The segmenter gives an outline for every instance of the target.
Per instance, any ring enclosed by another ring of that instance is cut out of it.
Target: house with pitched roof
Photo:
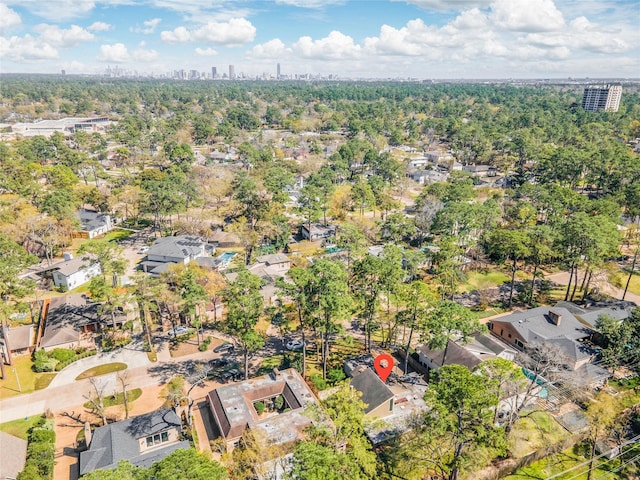
[[[490,331],[504,341],[520,350],[531,344],[542,344],[555,345],[564,356],[569,369],[576,370],[592,361],[596,353],[587,342],[595,332],[577,319],[567,308],[542,306],[529,310],[514,312],[509,315],[494,319],[487,324]]]
[[[102,273],[100,265],[95,259],[83,258],[75,258],[69,253],[64,253],[65,260],[51,266],[51,273],[54,285],[62,288],[66,291],[73,289],[87,282]]]
[[[202,257],[208,257],[214,252],[215,248],[204,242],[200,237],[187,235],[182,235],[178,236],[173,236],[156,239],[147,252],[146,260],[141,262],[142,270],[155,276],[167,271],[169,264],[185,264]]]
[[[361,399],[365,405],[365,415],[372,418],[383,418],[393,414],[394,404],[394,394],[391,390],[370,367],[365,367],[356,369],[351,373],[350,386],[361,393]]]
[[[79,464],[80,476],[98,470],[115,468],[121,460],[125,460],[137,467],[147,468],[177,450],[190,448],[189,440],[182,440],[182,427],[180,417],[171,409],[163,409],[99,427],[94,430],[87,441],[88,445],[87,450],[80,453]]]
[[[0,431],[0,480],[14,480],[25,467],[27,450],[27,441],[4,432]]]
[[[111,216],[110,215],[87,209],[81,209],[77,212],[77,216],[81,224],[81,231],[79,236],[87,237],[92,239],[111,231],[115,226]]]

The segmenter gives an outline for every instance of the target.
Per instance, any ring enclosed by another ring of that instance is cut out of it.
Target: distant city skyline
[[[318,75],[345,78],[555,78],[577,77],[606,78],[640,78],[640,34],[636,26],[640,13],[639,0],[382,0],[360,1],[338,0],[276,0],[272,1],[186,0],[179,2],[151,0],[0,0],[0,73],[102,74],[108,70],[160,76],[183,70],[190,79],[196,71],[212,77],[216,67],[216,75],[243,78],[294,78],[298,75]]]

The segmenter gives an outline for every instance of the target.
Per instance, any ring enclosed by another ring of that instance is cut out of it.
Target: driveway
[[[72,384],[76,381],[76,377],[85,371],[89,369],[100,365],[117,362],[125,363],[129,369],[146,366],[151,363],[144,349],[142,342],[136,341],[124,347],[108,353],[101,353],[76,361],[59,372],[50,384],[48,388],[54,388],[66,385]]]

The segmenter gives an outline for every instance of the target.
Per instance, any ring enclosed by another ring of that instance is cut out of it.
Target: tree
[[[375,478],[376,468],[376,457],[364,432],[365,412],[366,405],[361,399],[361,393],[345,385],[322,402],[322,407],[331,420],[333,427],[330,423],[321,421],[317,422],[310,428],[308,433],[313,444],[327,447],[321,450],[330,454],[329,463],[337,459],[341,463],[350,460],[344,467],[355,474],[347,478]],[[309,447],[304,449],[300,458],[294,458],[294,464],[303,471],[307,470],[312,471],[319,469],[323,471],[327,464],[321,461],[316,464],[317,459],[313,459],[305,455],[316,448]],[[310,414],[321,417],[325,414],[319,409]],[[346,459],[340,455],[346,455]]]
[[[438,466],[449,480],[457,480],[460,474],[463,458],[478,448],[491,446],[499,452],[506,451],[506,444],[504,430],[497,428],[493,425],[493,409],[497,407],[498,397],[494,394],[497,380],[470,372],[466,367],[459,365],[445,365],[439,369],[425,396],[425,401],[431,409],[427,414],[427,426],[432,430],[431,434],[441,438],[451,446],[451,452],[438,461]]]
[[[511,306],[515,284],[515,277],[518,267],[518,261],[522,260],[530,255],[529,245],[530,243],[529,239],[524,231],[516,230],[500,229],[493,232],[487,240],[487,250],[494,256],[511,262],[511,283],[508,301],[508,305]]]
[[[449,301],[440,301],[430,313],[426,321],[426,328],[423,336],[430,348],[435,350],[444,349],[442,365],[445,365],[449,342],[454,334],[464,342],[468,341],[472,334],[485,331],[486,327],[479,323],[476,315],[469,309],[455,302]]]
[[[90,380],[91,389],[88,395],[83,395],[90,405],[91,411],[102,420],[103,425],[107,425],[106,410],[104,403],[106,385],[102,383],[95,377],[91,377]]]
[[[498,398],[499,402],[506,401],[507,405],[507,414],[512,417],[511,413],[515,408],[518,396],[526,385],[527,381],[521,369],[512,362],[502,358],[497,357],[483,362],[475,369],[481,372],[489,378],[497,381],[494,393]],[[493,421],[494,425],[497,421],[500,409],[496,407]],[[507,423],[513,423],[508,420]]]
[[[123,256],[124,248],[118,244],[104,240],[90,240],[82,244],[77,253],[86,255],[82,258],[86,261],[92,261],[94,257],[99,264],[104,278],[112,276],[112,288],[119,286],[119,278],[126,270],[128,262]]]
[[[116,376],[117,380],[120,385],[123,397],[123,402],[125,410],[125,419],[129,419],[129,405],[127,395],[127,390],[130,385],[129,383],[129,370],[125,370],[117,373]]]
[[[410,284],[404,285],[400,293],[406,308],[398,312],[397,316],[400,323],[409,327],[409,334],[405,348],[404,374],[408,372],[408,359],[414,332],[417,329],[421,332],[426,328],[431,309],[435,299],[434,293],[424,281],[415,281]]]
[[[263,300],[260,290],[262,283],[261,278],[242,268],[238,273],[236,279],[229,284],[223,295],[227,311],[227,318],[224,328],[227,333],[235,338],[241,347],[244,359],[244,375],[246,380],[249,374],[249,356],[264,345],[264,338],[254,329],[263,311]]]
[[[301,442],[296,445],[291,462],[291,471],[285,474],[287,479],[330,480],[341,480],[345,479],[362,480],[366,480],[373,477],[366,476],[352,458],[345,453],[340,452],[328,446],[312,442]]]
[[[599,316],[596,323],[596,328],[601,337],[602,352],[601,353],[603,362],[612,370],[612,374],[614,374],[618,366],[627,362],[631,353],[630,347],[634,336],[633,321],[620,321],[606,314]]]
[[[132,465],[130,462],[124,460],[119,462],[116,468],[107,470],[96,470],[83,475],[82,479],[93,480],[142,480],[144,474],[143,470]]]
[[[306,298],[305,303],[308,313],[313,320],[314,326],[320,334],[322,343],[321,348],[322,356],[323,378],[326,379],[327,365],[330,352],[330,343],[332,334],[337,333],[341,328],[335,322],[346,314],[352,300],[349,291],[347,282],[348,274],[343,263],[324,259],[320,259],[309,267],[311,281],[307,285],[305,292]]]
[[[589,422],[588,443],[590,444],[589,459],[590,460],[587,480],[591,480],[593,476],[596,451],[598,442],[603,440],[611,436],[611,431],[613,427],[618,413],[620,409],[619,400],[602,390],[589,404],[586,411],[586,416]]]
[[[354,293],[354,297],[362,303],[362,316],[364,320],[365,340],[365,347],[367,351],[371,351],[371,335],[374,328],[374,318],[378,304],[380,295],[384,286],[383,281],[387,268],[387,266],[383,258],[369,254],[360,260],[354,262],[352,269],[352,276],[351,287]]]

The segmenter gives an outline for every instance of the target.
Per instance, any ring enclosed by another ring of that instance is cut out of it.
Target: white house
[[[144,271],[153,275],[157,275],[167,270],[169,264],[176,264],[180,263],[185,264],[202,257],[207,257],[215,248],[207,244],[199,237],[195,236],[182,235],[180,236],[165,237],[157,239],[147,252],[147,258],[141,264]]]
[[[81,231],[85,233],[91,239],[104,234],[108,232],[114,228],[114,224],[110,215],[86,209],[80,209],[77,214],[82,226]]]
[[[55,265],[55,269],[52,273],[53,280],[55,287],[62,287],[68,291],[83,284],[102,273],[100,265],[94,260],[82,258],[73,258],[71,254],[65,254],[65,260]]]

